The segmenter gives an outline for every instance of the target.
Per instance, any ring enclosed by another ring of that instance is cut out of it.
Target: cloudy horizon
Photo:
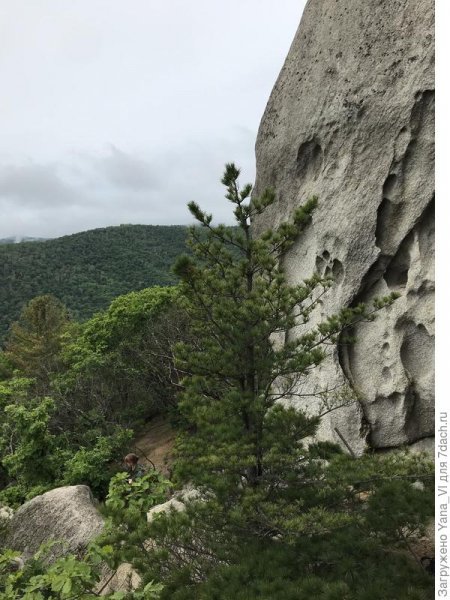
[[[282,8],[272,0],[231,0],[226,5],[199,0],[187,4],[174,0],[169,5],[153,0],[134,0],[126,4],[113,0],[81,0],[71,4],[53,0],[5,0],[0,7],[0,73],[4,89],[0,102],[1,127],[0,152],[0,238],[29,236],[50,238],[99,227],[129,223],[165,225],[190,223],[186,205],[193,198],[222,222],[231,222],[231,207],[223,197],[220,180],[225,162],[234,161],[242,168],[243,181],[253,181],[255,175],[254,150],[258,125],[299,23],[305,1],[285,0]]]

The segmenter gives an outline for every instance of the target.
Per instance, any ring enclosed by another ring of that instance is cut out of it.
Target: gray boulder
[[[140,576],[130,563],[122,563],[114,570],[107,567],[104,568],[104,574],[100,582],[96,587],[95,592],[100,596],[105,596],[117,592],[129,593],[137,589],[141,585],[142,581]]]
[[[39,548],[41,544],[49,542],[58,542],[50,549],[49,558],[54,559],[68,553],[78,554],[83,552],[91,540],[100,534],[104,523],[95,506],[89,487],[82,485],[57,488],[34,498],[20,507],[15,513],[10,522],[9,532],[6,546],[10,548],[21,552],[25,559],[31,557]]]
[[[192,502],[201,501],[205,499],[201,492],[188,483],[183,489],[178,492],[170,499],[166,502],[155,506],[147,512],[147,520],[150,524],[158,514],[167,514],[172,511],[179,512],[185,512],[187,503]]]
[[[432,0],[344,0],[309,0],[285,63],[272,92],[260,126],[256,146],[257,172],[255,195],[267,187],[274,187],[279,199],[273,207],[253,223],[256,234],[284,220],[311,195],[318,195],[319,205],[311,225],[285,257],[284,263],[289,281],[296,284],[316,271],[333,275],[336,283],[312,318],[312,324],[346,306],[367,302],[394,291],[402,294],[392,307],[380,313],[375,322],[358,326],[355,346],[342,345],[309,379],[302,392],[348,384],[360,393],[361,402],[333,413],[322,423],[320,436],[340,442],[336,427],[357,454],[368,445],[374,448],[388,448],[432,438],[434,431],[434,215],[434,4]],[[300,327],[288,335],[299,335]]]

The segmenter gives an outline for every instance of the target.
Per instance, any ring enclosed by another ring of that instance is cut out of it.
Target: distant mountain
[[[3,242],[0,246],[0,341],[4,338],[9,326],[19,315],[23,305],[37,295],[52,293],[67,305],[77,319],[89,318],[93,313],[106,307],[113,298],[121,294],[155,285],[169,285],[175,283],[175,278],[170,269],[176,257],[185,250],[187,227],[178,226],[122,225],[115,227],[102,228],[44,241],[29,241],[25,243]]]
[[[34,241],[46,241],[46,238],[34,237],[27,237],[11,236],[7,238],[1,238],[0,240],[0,244],[7,244],[18,243]]]

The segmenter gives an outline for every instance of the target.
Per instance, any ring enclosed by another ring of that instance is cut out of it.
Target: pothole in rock
[[[323,157],[322,149],[319,143],[313,138],[302,143],[299,148],[297,155],[296,168],[297,177],[302,180],[309,181],[312,179],[316,179],[320,172],[322,167]]]

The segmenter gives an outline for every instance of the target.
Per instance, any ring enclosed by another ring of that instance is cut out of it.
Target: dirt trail
[[[154,463],[155,467],[167,476],[170,468],[173,462],[173,449],[175,437],[175,433],[169,423],[165,418],[158,416],[153,419],[137,436],[133,442],[132,451],[136,453],[140,458],[140,462],[146,467],[151,465],[148,459]]]

